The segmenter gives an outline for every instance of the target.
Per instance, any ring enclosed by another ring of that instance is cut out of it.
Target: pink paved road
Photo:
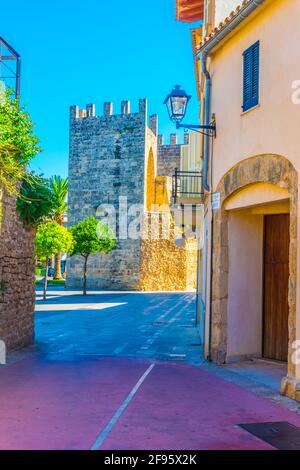
[[[69,357],[69,360],[52,356],[37,355],[0,369],[0,449],[90,449],[100,436],[100,449],[272,449],[267,444],[237,427],[237,423],[275,421],[287,421],[300,426],[300,417],[289,411],[234,384],[229,383],[192,365],[177,363],[156,363],[119,417],[115,415],[128,396],[150,365],[150,361],[133,359],[96,357]],[[111,429],[102,434],[115,416]]]

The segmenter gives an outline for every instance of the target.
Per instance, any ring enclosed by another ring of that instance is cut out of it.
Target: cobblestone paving
[[[191,293],[100,293],[89,294],[86,298],[71,291],[50,291],[49,299],[45,304],[38,294],[36,310],[36,336],[37,346],[42,352],[60,354],[96,355],[150,358],[158,360],[176,360],[196,364],[202,363],[199,335],[195,326],[195,295]]]

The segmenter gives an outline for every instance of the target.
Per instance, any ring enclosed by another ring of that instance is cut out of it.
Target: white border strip
[[[152,363],[142,376],[130,392],[127,397],[116,412],[102,432],[99,435],[93,444],[90,450],[98,450],[101,446],[113,428],[124,411],[140,387],[156,364]]]

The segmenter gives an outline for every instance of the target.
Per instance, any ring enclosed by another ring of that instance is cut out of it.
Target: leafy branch
[[[19,99],[12,99],[12,91],[1,89],[0,98],[0,187],[5,189],[10,194],[18,194],[20,185],[17,184],[24,176],[27,165],[36,155],[40,150],[38,138],[34,134],[34,127],[29,115],[25,108],[20,106]]]

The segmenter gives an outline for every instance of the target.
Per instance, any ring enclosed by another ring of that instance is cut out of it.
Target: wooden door
[[[264,227],[264,290],[263,313],[263,357],[281,361],[287,361],[288,351],[288,312],[289,314],[288,299],[289,267],[289,214],[281,214],[279,215],[271,215],[265,216]]]

